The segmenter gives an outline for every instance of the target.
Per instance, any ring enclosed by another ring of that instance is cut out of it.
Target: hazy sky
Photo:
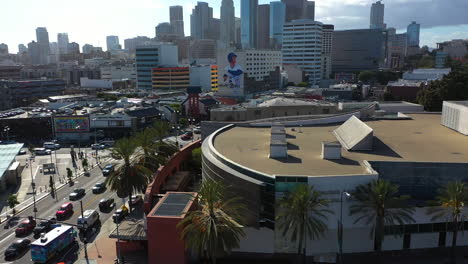
[[[87,43],[97,46],[106,47],[105,39],[106,35],[118,35],[122,45],[125,38],[140,36],[154,37],[156,24],[169,20],[169,5],[182,5],[184,9],[185,35],[190,35],[190,16],[192,8],[196,5],[196,0],[84,0],[75,1],[53,0],[2,0],[2,13],[0,17],[0,43],[8,44],[10,53],[16,53],[18,44],[26,44],[36,39],[35,32],[36,27],[47,27],[49,34],[50,42],[57,41],[57,33],[68,32],[70,42],[79,42],[80,48]],[[468,38],[468,0],[384,0],[385,8],[385,21],[388,27],[395,27],[400,32],[406,30],[406,26],[414,20],[421,24],[421,45],[428,45],[435,48],[437,42],[459,38]],[[369,28],[369,20],[370,6],[373,0],[316,0],[316,20],[326,23],[334,24],[336,30],[346,29]],[[219,18],[221,0],[206,0],[213,9],[214,16]],[[240,0],[234,0],[236,16],[240,15]],[[266,0],[259,0],[259,4],[265,4],[271,2]]]

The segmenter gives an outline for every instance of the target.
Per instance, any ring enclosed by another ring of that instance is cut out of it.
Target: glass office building
[[[270,3],[270,37],[271,45],[274,47],[281,47],[283,39],[283,35],[282,35],[284,23],[285,23],[286,15],[286,7],[284,3],[279,1],[275,1]]]
[[[241,0],[241,40],[242,48],[246,49],[249,48],[256,48],[256,44],[257,14],[258,0]]]

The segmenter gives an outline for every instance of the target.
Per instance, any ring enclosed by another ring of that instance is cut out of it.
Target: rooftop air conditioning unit
[[[338,142],[322,142],[322,155],[321,153],[322,159],[331,160],[336,160],[341,159],[341,144]]]

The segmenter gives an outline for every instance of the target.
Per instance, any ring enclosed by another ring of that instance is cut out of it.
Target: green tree
[[[55,185],[52,175],[50,175],[49,182],[50,193],[53,198],[55,198]]]
[[[201,148],[195,148],[194,150],[193,148],[191,155],[192,153],[192,159],[194,163],[194,166],[200,170],[201,170],[202,163],[201,152]]]
[[[300,87],[308,87],[309,85],[309,83],[305,82],[301,82],[297,83],[297,86]]]
[[[185,127],[188,125],[188,121],[187,118],[180,118],[179,121],[179,125],[180,123],[181,127]]]
[[[158,121],[160,122],[155,122],[153,126],[154,132],[155,137],[159,140],[160,143],[163,143],[163,139],[168,135],[169,135],[169,127],[170,127],[168,123],[163,121]]]
[[[88,169],[89,164],[87,158],[84,158],[82,161],[82,166],[85,171],[89,170]]]
[[[455,251],[456,248],[458,231],[463,230],[465,216],[464,211],[465,204],[468,203],[468,191],[464,183],[456,181],[458,182],[449,182],[444,188],[440,189],[435,201],[430,204],[435,205],[435,206],[428,208],[427,213],[432,216],[432,221],[437,220],[443,220],[450,219],[452,232],[453,233],[452,240],[452,244],[450,252],[450,262],[455,264],[456,260]]]
[[[463,66],[459,69],[452,71],[447,75],[446,75],[440,80],[432,81],[428,86],[421,90],[418,94],[417,101],[424,106],[425,110],[432,111],[441,111],[442,107],[442,102],[449,100],[449,101],[468,100],[468,67]]]
[[[121,197],[129,196],[130,205],[130,209],[132,209],[132,202],[131,197],[134,192],[141,192],[145,191],[147,186],[152,179],[152,174],[150,170],[144,166],[144,155],[139,151],[137,151],[138,145],[134,139],[128,138],[122,138],[116,142],[114,146],[110,149],[111,153],[111,156],[118,160],[122,161],[116,167],[115,172],[108,176],[105,181],[110,190],[115,191]]]
[[[358,77],[359,81],[363,81],[362,82],[367,84],[370,81],[375,78],[376,75],[375,72],[371,71],[363,71],[359,73]]]
[[[7,199],[7,202],[9,206],[12,210],[12,214],[15,215],[16,213],[15,206],[20,203],[19,202],[17,198],[17,195],[11,194],[10,194]]]
[[[381,251],[384,238],[384,229],[385,225],[401,225],[414,222],[412,215],[414,209],[408,206],[407,202],[408,196],[398,196],[399,187],[396,185],[382,179],[378,179],[366,184],[359,185],[352,194],[352,197],[358,202],[351,205],[350,210],[350,215],[359,215],[359,216],[354,223],[364,221],[366,225],[371,225],[371,237],[374,236],[374,251]]]
[[[417,62],[416,67],[419,68],[434,68],[435,64],[435,57],[429,55],[425,55]]]
[[[279,228],[282,232],[282,235],[287,237],[294,242],[298,241],[298,255],[303,254],[304,259],[305,257],[306,243],[307,239],[319,239],[327,229],[327,226],[325,222],[327,219],[327,214],[333,213],[328,208],[329,201],[321,197],[321,193],[315,190],[313,187],[306,184],[300,184],[290,193],[280,200],[280,212],[277,217]]]
[[[71,182],[73,181],[73,173],[71,169],[70,168],[66,168],[68,181]]]
[[[233,248],[239,247],[240,240],[245,234],[243,230],[241,212],[245,208],[238,196],[232,196],[235,198],[228,198],[226,195],[228,189],[222,182],[205,178],[198,194],[198,209],[190,212],[177,226],[182,230],[181,235],[182,239],[186,241],[186,246],[196,252],[201,256],[208,258],[212,263],[216,263],[216,258],[230,253]]]

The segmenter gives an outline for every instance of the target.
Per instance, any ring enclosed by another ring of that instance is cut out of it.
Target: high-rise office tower
[[[40,46],[37,42],[33,41],[29,43],[28,44],[28,51],[30,58],[31,64],[36,65],[42,64],[41,59],[41,51]]]
[[[80,52],[80,48],[78,43],[74,42],[68,44],[68,50],[69,54],[79,54]]]
[[[67,54],[68,52],[68,47],[69,41],[68,34],[66,33],[58,33],[57,36],[57,42],[58,46],[59,54]]]
[[[177,46],[172,44],[160,44],[156,45],[140,46],[136,47],[136,60],[137,82],[137,87],[140,89],[152,89],[152,69],[161,66],[169,67],[173,67],[178,65],[178,53]]]
[[[172,27],[170,23],[166,22],[162,22],[157,25],[155,29],[156,37],[159,40],[163,40],[166,36],[171,35],[172,35]]]
[[[286,6],[286,20],[287,22],[298,19],[304,18],[304,15],[306,7],[306,0],[282,0],[282,1]]]
[[[39,49],[39,63],[37,64],[48,64],[49,59],[50,49],[49,36],[46,28],[44,27],[38,27],[36,30],[36,34],[37,42]]]
[[[216,18],[213,18],[210,22],[209,33],[207,36],[208,39],[217,40],[221,39],[220,38],[220,19]]]
[[[8,49],[8,45],[4,43],[1,43],[0,46],[0,55],[8,55],[9,53]]]
[[[28,48],[23,44],[19,44],[18,47],[18,53],[20,54],[26,52],[28,52]]]
[[[308,19],[315,20],[315,1],[307,1],[305,4],[305,11],[304,18]]]
[[[178,36],[183,37],[185,36],[184,31],[183,11],[183,7],[179,5],[175,5],[177,6],[170,6],[170,24],[172,28],[172,33]]]
[[[119,39],[118,36],[111,35],[106,37],[107,51],[116,50],[122,49],[119,43]]]
[[[56,55],[60,54],[59,51],[59,47],[57,42],[50,42],[50,54],[52,54]]]
[[[237,17],[235,17],[235,41],[236,47],[240,47],[241,45],[241,19]]]
[[[334,25],[325,24],[322,28],[322,65],[321,69],[322,71],[321,78],[324,79],[329,79],[332,72],[332,57],[333,37]]]
[[[420,28],[420,24],[419,24],[414,21],[412,23],[408,25],[407,30],[407,45],[410,46],[419,46]]]
[[[234,43],[235,37],[235,11],[234,4],[232,0],[222,0],[220,11],[220,39],[223,43],[227,45],[231,45]]]
[[[257,41],[256,39],[257,35],[256,30],[257,32],[257,14],[258,0],[241,0],[241,38],[242,48],[246,49],[249,48],[256,48]]]
[[[270,46],[277,48],[281,48],[283,36],[282,32],[286,17],[286,6],[283,2],[279,1],[270,2],[270,22],[269,24],[270,28],[269,32],[270,36]]]
[[[197,2],[197,4],[192,11],[191,18],[191,36],[195,39],[207,39],[209,35],[210,26],[213,18],[213,11],[211,7],[209,7],[208,3],[204,2]]]
[[[257,11],[257,48],[260,49],[269,49],[270,47],[270,42],[269,38],[270,32],[270,5],[268,4],[262,4],[264,5],[259,5]]]
[[[283,30],[284,33],[282,51],[283,57],[283,64],[292,64],[296,65],[304,71],[308,77],[309,84],[315,85],[319,83],[321,79],[322,73],[321,67],[322,63],[322,23],[307,19],[300,19],[289,22],[285,22]]]
[[[92,53],[92,52],[94,48],[94,46],[90,44],[86,44],[82,46],[82,50],[83,54],[88,54]]]
[[[371,8],[370,17],[370,29],[385,29],[384,18],[384,4],[381,3],[381,1],[377,1],[377,2],[372,4]]]

